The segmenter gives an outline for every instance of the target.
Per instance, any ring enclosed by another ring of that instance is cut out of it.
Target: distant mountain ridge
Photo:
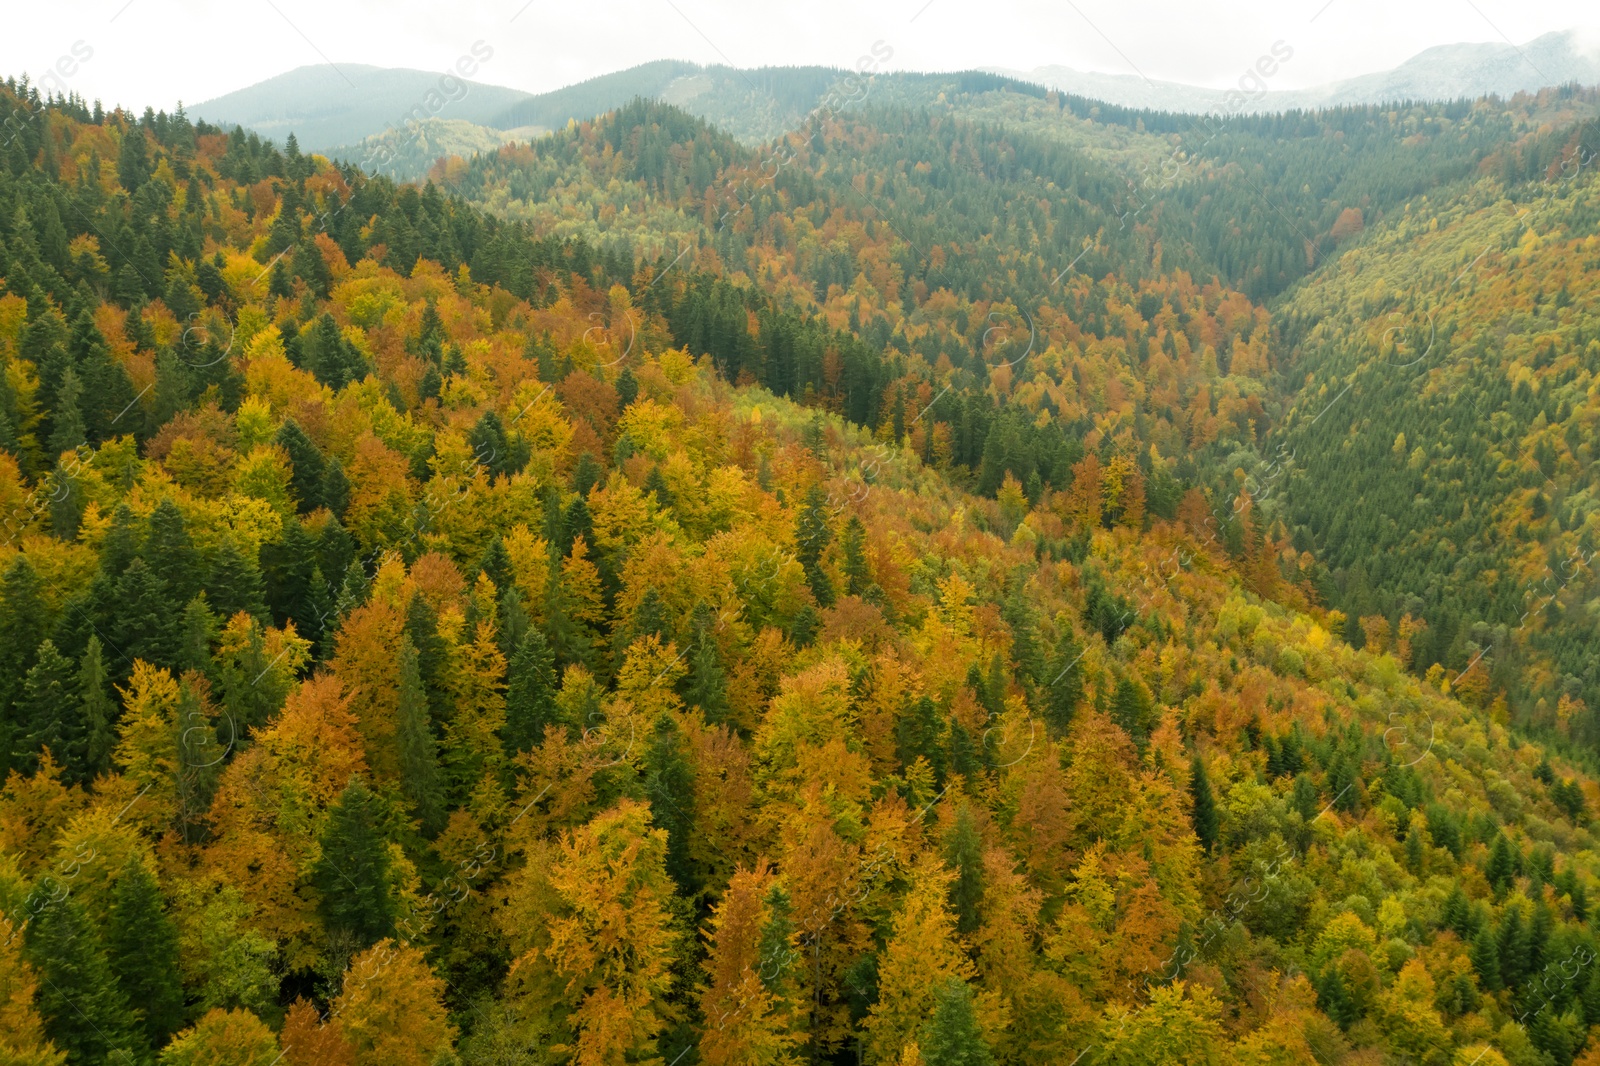
[[[356,161],[377,159],[371,168],[401,179],[418,178],[434,159],[453,154],[467,156],[500,143],[603,114],[639,97],[669,102],[750,144],[770,140],[820,106],[846,110],[867,100],[923,107],[950,90],[967,93],[1002,88],[1032,94],[1051,89],[1128,108],[1181,113],[1253,113],[1412,101],[1439,101],[1514,93],[1562,84],[1600,85],[1600,35],[1569,29],[1545,35],[1524,45],[1465,43],[1428,48],[1395,68],[1307,89],[1272,89],[1277,73],[1293,63],[1293,46],[1277,41],[1231,89],[1216,89],[1052,66],[1023,71],[1005,69],[944,73],[849,71],[820,65],[747,69],[660,59],[538,95],[436,72],[353,64],[306,66],[189,108],[190,114],[229,128],[237,123],[279,142],[293,131],[303,149]]]
[[[1043,66],[1027,71],[995,67],[992,71],[1066,92],[1128,107],[1191,113],[1228,112],[1254,113],[1413,101],[1440,101],[1496,95],[1507,97],[1518,92],[1571,83],[1587,86],[1600,84],[1600,36],[1576,29],[1549,33],[1519,46],[1503,43],[1461,43],[1428,48],[1394,68],[1305,89],[1272,89],[1272,77],[1240,78],[1240,91],[1193,86],[1174,82],[1149,81],[1137,75],[1085,72],[1062,66]]]

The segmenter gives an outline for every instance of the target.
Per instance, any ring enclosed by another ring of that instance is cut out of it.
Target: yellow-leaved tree
[[[509,976],[510,998],[523,1016],[558,1036],[551,1050],[582,1066],[662,1062],[655,1052],[655,1038],[678,1013],[666,998],[673,982],[672,967],[683,935],[670,909],[674,887],[665,870],[667,833],[652,826],[648,805],[625,799],[564,836],[557,847],[530,856],[526,867],[513,879],[504,918],[506,933],[516,953]]]

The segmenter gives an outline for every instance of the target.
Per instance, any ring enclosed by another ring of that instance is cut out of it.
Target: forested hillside
[[[675,248],[580,240],[177,116],[109,114],[20,92],[0,91],[7,141],[0,173],[0,723],[0,1049],[15,1063],[896,1063],[1561,1063],[1596,1055],[1600,978],[1593,927],[1595,782],[1581,764],[1410,672],[1412,633],[1387,650],[1351,647],[1345,617],[1318,604],[1315,560],[1256,518],[1255,491],[1207,499],[1207,470],[1262,445],[1275,361],[1270,314],[1225,276],[1171,265],[1152,226],[1095,241],[1133,267],[1065,275],[1046,304],[1028,298],[1072,240],[1051,219],[1096,186],[1100,164],[1020,133],[1016,153],[1071,169],[1073,193],[975,127],[907,112],[831,133],[840,151],[898,163],[853,206],[830,155],[804,156],[741,207],[740,237],[674,262]],[[671,195],[613,206],[679,212],[728,168],[761,169],[736,143],[679,115],[635,110],[547,141],[552,175],[599,167]],[[1035,213],[964,177],[988,166],[1039,186]],[[931,147],[975,152],[971,165],[920,168]],[[948,237],[933,222],[954,193],[968,198]]]

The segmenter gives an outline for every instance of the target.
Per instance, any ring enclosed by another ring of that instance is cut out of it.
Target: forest
[[[1233,120],[1202,144],[1184,122],[976,80],[939,108],[896,100],[807,116],[805,129],[755,148],[664,103],[644,100],[530,143],[439,162],[419,185],[167,112],[107,110],[8,80],[0,91],[0,1061],[20,1064],[895,1064],[1592,1064],[1600,1060],[1600,951],[1588,904],[1596,882],[1595,474],[1596,271],[1593,92]]]

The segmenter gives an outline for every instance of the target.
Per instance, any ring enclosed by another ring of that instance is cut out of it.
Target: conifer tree
[[[422,683],[416,649],[407,636],[402,635],[398,659],[398,702],[396,731],[400,757],[401,786],[425,835],[432,838],[443,825],[443,793],[438,762],[437,743],[431,730],[428,699]]]
[[[726,678],[721,651],[714,637],[714,616],[710,605],[701,600],[696,606],[691,619],[689,663],[685,696],[687,704],[698,708],[707,722],[714,725],[725,721],[729,711],[726,693]]]
[[[797,558],[803,567],[818,604],[825,608],[832,605],[834,597],[832,586],[820,565],[823,554],[831,540],[832,534],[826,510],[826,497],[820,485],[813,484],[807,494],[796,525]]]
[[[33,890],[38,906],[30,906],[33,916],[26,929],[27,955],[39,979],[36,1001],[50,1039],[66,1053],[71,1064],[105,1063],[117,1051],[133,1053],[138,1059],[149,1052],[129,1003],[113,974],[103,943],[79,901],[51,874],[43,875]]]
[[[65,768],[67,780],[80,780],[84,757],[84,736],[78,707],[73,699],[74,671],[72,663],[58,652],[53,641],[47,638],[39,646],[36,664],[28,671],[17,708],[26,738],[19,750],[27,752],[26,760],[31,768],[36,766],[41,751],[47,749],[58,764]]]
[[[165,911],[162,894],[154,877],[138,858],[131,855],[115,882],[104,929],[109,964],[127,1001],[135,1006],[149,1044],[161,1048],[182,1025],[184,997],[178,966],[178,930]]]
[[[508,752],[529,751],[543,742],[546,728],[558,722],[556,699],[557,681],[553,654],[542,633],[536,627],[528,627],[511,658],[508,667],[508,685],[506,699],[506,720],[503,737]]]
[[[326,479],[326,466],[319,450],[293,418],[285,418],[273,441],[284,449],[289,458],[291,470],[290,486],[300,513],[305,514],[323,505]]]
[[[957,918],[957,931],[964,935],[972,933],[979,925],[984,892],[983,841],[970,803],[962,802],[957,808],[955,820],[944,841],[944,858],[946,866],[957,874],[950,887],[950,904]]]
[[[1211,852],[1217,842],[1220,820],[1219,814],[1204,763],[1197,752],[1191,760],[1190,790],[1192,802],[1192,822],[1197,840],[1207,852]]]
[[[682,732],[670,711],[662,711],[656,717],[643,759],[645,796],[651,801],[651,821],[667,832],[666,869],[684,895],[692,897],[700,886],[690,858],[690,840],[695,824],[693,771],[686,754]]]
[[[90,635],[84,655],[80,659],[75,684],[75,692],[80,710],[84,741],[83,761],[81,771],[83,779],[91,780],[109,769],[111,753],[115,745],[115,722],[118,709],[109,692],[109,677],[104,663],[101,643],[97,635]]]
[[[331,809],[320,842],[320,855],[313,872],[313,882],[320,894],[319,911],[327,931],[348,935],[362,950],[395,932],[396,907],[388,846],[381,830],[380,800],[359,778],[353,778]]]
[[[979,1027],[974,1009],[971,990],[965,982],[951,977],[935,994],[935,1007],[931,1017],[921,1030],[918,1045],[923,1066],[993,1066],[994,1057]]]

